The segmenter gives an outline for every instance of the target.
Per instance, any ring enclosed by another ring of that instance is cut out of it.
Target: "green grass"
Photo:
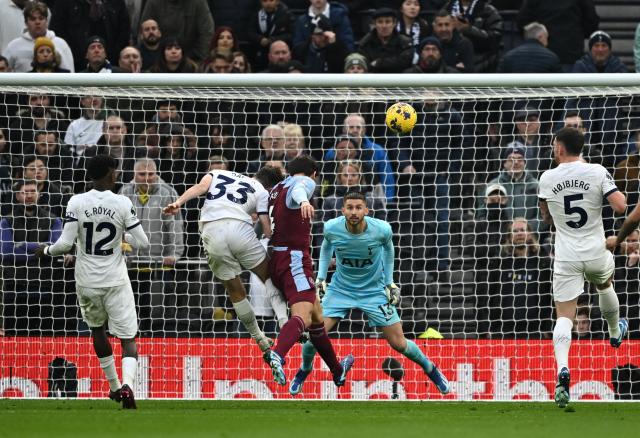
[[[86,400],[0,400],[0,437],[107,437],[138,436],[161,437],[165,436],[251,438],[267,437],[292,438],[412,437],[429,438],[465,437],[472,438],[534,437],[538,438],[597,437],[623,438],[640,436],[640,404],[624,403],[572,403],[569,409],[559,409],[552,403],[416,402],[370,402],[238,401],[140,401],[138,411],[123,411],[114,402]]]

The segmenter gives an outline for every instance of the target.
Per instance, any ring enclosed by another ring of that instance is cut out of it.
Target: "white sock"
[[[553,342],[558,372],[564,367],[568,368],[568,358],[571,342],[573,322],[569,318],[563,317],[559,317],[554,328],[553,337]]]
[[[607,321],[609,334],[611,338],[616,338],[620,336],[619,321],[619,301],[612,284],[609,287],[603,290],[598,290],[599,296],[599,307],[603,318]]]
[[[100,365],[107,380],[111,391],[116,391],[121,388],[121,384],[118,376],[113,355],[110,356],[99,358]]]
[[[233,303],[234,310],[238,318],[243,324],[254,340],[259,341],[266,337],[259,327],[256,318],[255,314],[251,305],[246,298],[241,301]]]
[[[122,357],[122,368],[123,384],[128,385],[131,389],[135,389],[135,383],[137,371],[137,359],[133,357]]]
[[[267,279],[265,283],[267,295],[270,301],[270,303],[276,315],[278,322],[279,327],[282,328],[289,318],[288,315],[288,307],[285,299],[279,289],[274,286],[271,279]]]

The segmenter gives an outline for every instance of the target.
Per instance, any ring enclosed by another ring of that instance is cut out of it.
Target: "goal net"
[[[453,386],[448,399],[551,400],[554,386],[552,274],[554,231],[540,219],[536,187],[541,173],[554,166],[552,139],[559,128],[571,125],[585,132],[584,160],[605,166],[632,207],[637,203],[640,172],[640,85],[565,86],[526,84],[519,86],[448,85],[430,86],[425,78],[414,78],[413,86],[382,87],[381,80],[359,78],[356,86],[334,85],[325,77],[290,80],[299,86],[282,86],[270,75],[229,86],[208,76],[209,85],[164,78],[163,85],[123,86],[125,79],[92,79],[84,85],[68,86],[13,75],[25,81],[0,82],[1,283],[0,395],[7,397],[104,397],[108,390],[77,304],[72,258],[35,259],[34,248],[58,238],[68,198],[89,189],[84,165],[88,157],[105,152],[119,159],[117,190],[131,199],[151,243],[150,251],[129,253],[125,259],[135,295],[140,329],[137,393],[139,398],[290,398],[286,386],[277,386],[257,347],[236,318],[226,293],[206,263],[197,224],[201,199],[187,203],[179,217],[164,217],[160,209],[212,169],[227,169],[251,175],[265,164],[284,167],[296,155],[308,153],[321,163],[314,200],[313,257],[317,263],[324,222],[341,214],[342,194],[354,187],[366,193],[371,216],[389,221],[394,231],[395,282],[401,287],[402,301],[398,309],[404,334],[441,368]],[[640,236],[636,231],[616,253],[615,288],[630,326],[630,340],[616,351],[609,346],[606,323],[599,314],[597,293],[587,284],[574,323],[571,355],[572,399],[630,399],[640,397]],[[340,357],[352,352],[357,361],[345,387],[338,389],[318,356],[300,399],[443,399],[418,365],[391,349],[379,331],[369,326],[364,312],[354,308],[329,334]],[[418,122],[410,135],[396,136],[385,127],[385,110],[396,101],[410,103],[418,113]],[[261,283],[245,274],[243,278],[263,331],[275,339],[278,328]],[[289,381],[300,364],[300,345],[290,351],[285,368]],[[620,219],[606,206],[602,215],[607,235],[618,228]]]

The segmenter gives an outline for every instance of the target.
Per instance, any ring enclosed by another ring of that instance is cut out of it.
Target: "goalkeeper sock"
[[[612,284],[609,287],[603,290],[598,290],[599,296],[599,307],[603,318],[607,321],[609,334],[611,338],[616,338],[620,336],[619,321],[619,301]]]
[[[109,385],[111,391],[116,391],[121,388],[121,384],[118,376],[113,355],[110,356],[98,358],[102,369],[105,376],[108,381]]]
[[[267,293],[271,306],[275,313],[278,323],[278,324],[281,329],[288,320],[288,309],[287,304],[279,289],[274,286],[271,279],[267,279],[265,283]]]
[[[429,373],[433,370],[434,366],[433,362],[426,357],[420,349],[414,342],[410,340],[406,340],[406,346],[405,351],[401,352],[404,356],[408,358],[422,367],[425,373]]]
[[[335,375],[342,372],[342,366],[337,359],[336,354],[326,331],[323,323],[312,324],[309,328],[310,341],[318,352],[323,360],[326,364],[333,375]]]
[[[553,341],[554,349],[558,372],[559,373],[562,368],[568,368],[568,358],[571,341],[573,323],[569,318],[563,317],[559,317],[554,328],[553,337]]]
[[[127,384],[130,388],[134,389],[135,379],[136,381],[137,365],[137,359],[134,357],[122,357],[122,368],[123,384]]]
[[[239,319],[250,334],[252,338],[258,342],[266,338],[265,334],[261,330],[258,325],[255,314],[251,305],[246,298],[238,302],[232,303],[236,314]]]
[[[302,363],[300,368],[305,371],[311,371],[313,368],[313,361],[316,354],[316,349],[310,341],[308,341],[303,344],[302,351]]]

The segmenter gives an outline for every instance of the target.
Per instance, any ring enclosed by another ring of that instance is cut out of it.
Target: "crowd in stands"
[[[536,199],[539,174],[552,166],[552,134],[563,125],[581,129],[587,137],[584,160],[605,165],[633,205],[638,197],[640,126],[622,124],[619,101],[606,97],[456,102],[444,100],[412,102],[422,121],[408,137],[387,136],[383,128],[385,102],[332,103],[330,110],[319,101],[298,112],[293,103],[225,102],[58,96],[38,93],[3,96],[0,106],[0,237],[2,262],[3,316],[0,332],[25,333],[77,330],[56,312],[74,309],[72,259],[41,261],[32,256],[37,245],[55,241],[61,233],[63,210],[71,195],[90,189],[84,171],[86,158],[105,153],[119,160],[118,192],[132,199],[152,246],[144,253],[128,254],[130,274],[138,301],[142,333],[210,333],[216,319],[227,322],[228,312],[215,313],[210,291],[211,273],[197,261],[203,258],[198,233],[198,199],[188,203],[181,216],[165,216],[160,210],[211,169],[225,169],[252,174],[265,164],[284,167],[290,159],[307,152],[323,163],[317,194],[316,236],[323,222],[340,214],[343,193],[355,187],[365,192],[373,216],[391,221],[396,235],[398,280],[407,295],[420,295],[417,272],[429,272],[428,281],[450,283],[454,246],[462,247],[463,269],[473,272],[476,333],[483,337],[550,337],[552,314],[551,292],[552,230],[540,220]],[[128,1],[104,0],[35,2],[0,0],[0,72],[172,73],[312,73],[627,72],[627,68],[614,53],[612,37],[598,29],[598,17],[591,2],[523,1],[517,20],[523,31],[524,44],[504,52],[499,1],[464,0],[390,1],[258,0],[244,27],[220,26],[210,1],[196,0],[186,3],[167,0]],[[636,231],[616,253],[616,289],[627,309],[632,336],[640,336],[639,294],[640,252]],[[576,337],[598,336],[591,321],[598,318],[587,297],[579,314],[590,328]],[[552,12],[559,3],[586,4],[591,7]],[[640,68],[640,25],[635,65]],[[607,231],[614,228],[613,214],[607,214]],[[180,326],[180,320],[196,320],[198,325]]]

